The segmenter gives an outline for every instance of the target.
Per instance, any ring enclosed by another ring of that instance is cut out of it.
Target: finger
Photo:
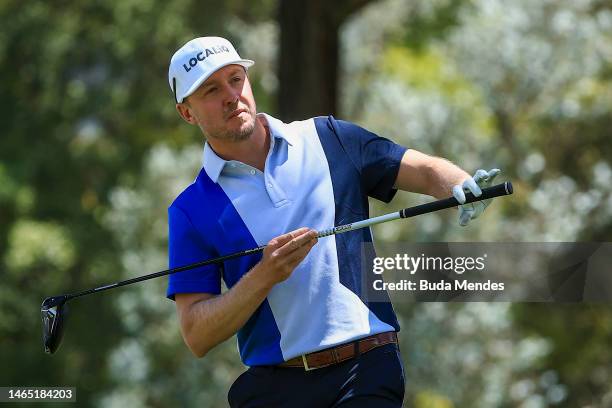
[[[464,191],[466,189],[470,191],[474,196],[479,197],[482,193],[481,189],[473,178],[467,178],[463,183],[463,187]]]
[[[306,245],[301,247],[297,250],[287,255],[280,260],[284,266],[292,271],[305,259],[312,248],[316,243],[313,239]]]
[[[279,236],[272,239],[268,244],[273,247],[279,248],[289,242],[296,237],[308,231],[310,229],[303,227],[285,234]]]
[[[465,194],[461,186],[462,185],[457,185],[452,188],[452,192],[453,196],[460,204],[464,204],[466,200]]]
[[[316,238],[310,241],[305,245],[296,250],[288,255],[286,259],[287,265],[291,268],[295,268],[301,262],[302,262],[317,242]]]
[[[480,170],[477,170],[473,177],[474,180],[477,184],[481,182],[482,181],[486,181],[488,180],[490,176],[488,172],[483,169],[478,169]]]
[[[484,202],[480,201],[472,204],[474,209],[474,211],[472,215],[471,214],[471,219],[475,219],[479,217],[483,212],[486,207],[486,205]]]
[[[474,211],[473,209],[464,209],[462,213],[460,214],[459,223],[461,226],[465,226],[468,224],[472,217],[472,215]]]
[[[316,239],[316,231],[308,230],[295,237],[275,251],[278,256],[285,256],[297,250],[303,246],[308,244],[312,239]]]
[[[489,170],[489,182],[492,182],[495,177],[501,172],[501,170],[497,168],[496,168]]]

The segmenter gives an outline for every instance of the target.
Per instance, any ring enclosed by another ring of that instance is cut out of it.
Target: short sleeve
[[[397,191],[394,186],[399,171],[401,160],[407,148],[397,144],[388,139],[379,136],[359,126],[349,122],[329,118],[338,136],[342,145],[360,173],[360,177],[363,190],[367,195],[387,203],[391,201]]]
[[[186,214],[177,206],[173,205],[168,209],[169,225],[169,268],[179,267],[213,258],[217,255],[214,249],[205,242],[194,227]],[[176,293],[204,293],[221,294],[221,271],[219,265],[209,265],[169,275],[168,286],[166,296],[173,301]]]

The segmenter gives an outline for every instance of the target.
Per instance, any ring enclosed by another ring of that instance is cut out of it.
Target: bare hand
[[[317,235],[317,231],[304,227],[274,238],[270,241],[264,250],[262,259],[254,268],[261,277],[269,282],[269,286],[272,286],[287,279],[300,262],[304,259],[318,240]]]

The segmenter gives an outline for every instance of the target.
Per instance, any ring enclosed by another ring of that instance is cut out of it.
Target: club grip
[[[401,210],[400,211],[400,218],[407,218],[443,209],[450,208],[460,205],[460,204],[453,196],[448,198]],[[509,195],[513,193],[513,187],[510,181],[482,189],[482,194],[478,197],[474,196],[471,192],[466,193],[466,204],[473,202],[480,201],[506,195]]]
[[[503,183],[499,184],[483,189],[480,197],[476,197],[470,192],[466,193],[466,203],[488,199],[501,196],[513,194],[513,188],[512,183],[508,181]]]

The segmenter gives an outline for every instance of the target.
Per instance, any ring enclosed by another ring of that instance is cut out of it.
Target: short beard
[[[217,135],[217,137],[226,140],[233,142],[238,142],[246,140],[250,138],[254,131],[255,127],[255,122],[253,121],[248,125],[236,131],[228,131],[221,135]]]
[[[240,142],[249,139],[253,133],[255,129],[255,124],[256,118],[250,115],[250,111],[249,113],[251,120],[247,125],[238,130],[206,134],[203,128],[201,128],[205,134],[207,138],[217,139],[232,142]]]

